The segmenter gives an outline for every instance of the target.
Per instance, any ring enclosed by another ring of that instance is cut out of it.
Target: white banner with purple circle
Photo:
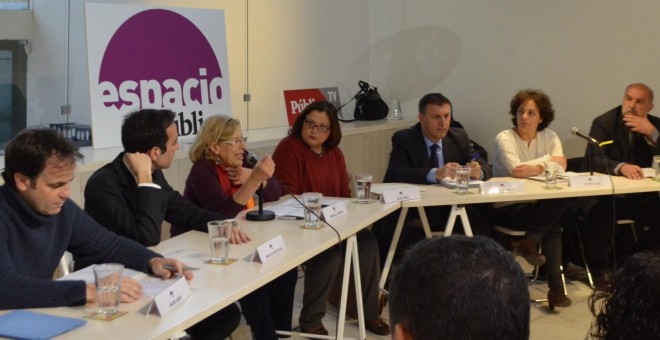
[[[85,12],[93,143],[95,149],[121,146],[121,122],[127,113],[143,108],[165,108],[175,112],[178,132],[181,137],[196,135],[204,118],[216,114],[232,115],[228,70],[226,34],[224,11],[217,9],[161,8],[142,6],[95,3],[85,3]]]

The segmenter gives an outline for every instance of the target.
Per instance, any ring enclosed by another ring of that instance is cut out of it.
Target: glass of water
[[[111,263],[106,264],[100,264],[93,267],[96,291],[96,303],[99,309],[98,313],[104,316],[110,316],[117,313],[120,301],[121,287],[121,278],[124,268],[123,264]]]
[[[456,169],[456,187],[457,193],[462,195],[468,193],[471,168],[468,164],[464,166],[458,166]]]
[[[370,190],[372,182],[373,176],[372,174],[362,173],[356,173],[355,176],[356,189],[357,199],[357,203],[369,203],[370,194]]]
[[[558,188],[557,182],[557,178],[559,166],[557,162],[552,161],[548,161],[544,163],[544,168],[546,189],[553,189]]]
[[[653,155],[652,166],[655,171],[655,178],[653,178],[657,181],[660,181],[660,155],[655,155],[654,157]]]
[[[321,209],[322,207],[321,200],[323,196],[322,193],[312,192],[303,193],[303,203],[307,208],[304,212],[305,223],[305,227],[314,229],[319,228],[322,226],[318,218],[321,214]],[[314,212],[314,214],[310,213],[310,210]]]
[[[237,220],[224,220],[220,221],[211,221],[207,223],[210,242],[210,258],[209,262],[217,264],[223,264],[227,262],[229,250],[229,242],[232,230],[238,222]]]

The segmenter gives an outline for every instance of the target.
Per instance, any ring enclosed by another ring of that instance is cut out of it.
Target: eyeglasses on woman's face
[[[319,132],[324,133],[328,132],[330,129],[330,127],[328,126],[317,124],[313,121],[308,119],[304,119],[303,126],[309,129],[314,130],[315,128],[318,129]]]
[[[218,143],[229,145],[236,147],[237,146],[246,145],[247,139],[248,138],[243,136],[232,140],[225,141],[221,141]]]

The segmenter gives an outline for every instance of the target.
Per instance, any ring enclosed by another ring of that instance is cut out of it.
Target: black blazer
[[[624,162],[629,163],[633,163],[633,156],[630,151],[629,131],[623,122],[622,117],[622,107],[618,106],[594,119],[590,131],[590,136],[600,142],[612,140],[613,143],[603,146],[603,152],[596,149],[591,145],[588,146],[585,155],[585,159],[588,159],[593,148],[594,161],[593,162],[595,172],[607,173],[607,168],[611,174],[615,174],[614,171],[617,165]],[[650,147],[650,154],[648,159],[639,161],[637,165],[641,167],[651,167],[652,155],[656,155],[660,154],[660,146],[657,140],[655,147]],[[649,120],[660,132],[660,118],[654,116],[648,115]]]
[[[383,182],[399,182],[419,184],[428,184],[426,177],[429,171],[434,167],[430,164],[429,153],[426,146],[421,128],[421,123],[417,124],[407,129],[396,132],[392,137],[392,150],[390,154],[388,167]],[[450,128],[447,134],[442,140],[444,163],[455,162],[461,164],[469,163],[472,158],[477,154],[472,145],[465,130],[458,128]],[[492,171],[490,165],[479,155],[476,160],[480,164],[485,180],[492,178]]]
[[[168,184],[161,170],[154,171],[152,175],[153,182],[162,188],[138,187],[134,178],[123,162],[124,153],[120,153],[113,161],[97,170],[89,179],[84,190],[85,200],[85,211],[101,225],[118,234],[135,240],[146,246],[156,245],[160,242],[162,222],[166,221],[186,231],[190,229],[207,232],[206,223],[211,220],[220,220],[228,218],[221,214],[202,209],[185,199]]]

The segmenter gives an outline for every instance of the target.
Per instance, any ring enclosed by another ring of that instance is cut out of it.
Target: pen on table
[[[303,220],[304,218],[299,216],[287,215],[283,215],[276,217],[280,220]]]
[[[176,267],[172,265],[168,264],[164,265],[164,268],[171,271],[176,271]],[[194,271],[199,269],[199,268],[187,266],[184,265],[183,270],[186,271]]]

